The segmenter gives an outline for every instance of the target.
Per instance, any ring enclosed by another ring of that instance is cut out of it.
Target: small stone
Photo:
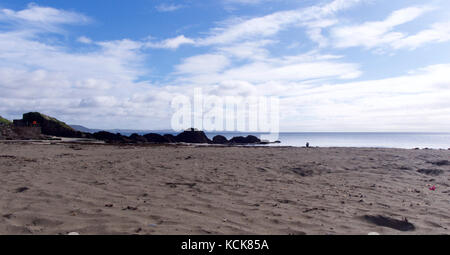
[[[19,189],[18,187],[15,191],[17,192],[15,193],[21,193],[26,191],[30,189],[27,187],[21,187]]]

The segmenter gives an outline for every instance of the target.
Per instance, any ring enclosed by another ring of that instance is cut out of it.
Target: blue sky
[[[5,0],[0,2],[0,115],[9,118],[19,118],[24,111],[40,111],[74,124],[80,124],[94,128],[164,129],[170,127],[171,99],[177,95],[191,95],[194,88],[202,88],[205,93],[223,96],[276,96],[281,98],[281,131],[450,131],[450,1],[442,0],[423,1],[407,0],[390,1],[382,0],[325,0],[321,1],[301,0],[238,0],[168,1],[148,0],[122,1],[115,0],[39,1]]]

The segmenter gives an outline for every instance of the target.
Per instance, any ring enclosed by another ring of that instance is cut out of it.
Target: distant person
[[[306,148],[309,148],[310,146],[309,142],[306,143]]]

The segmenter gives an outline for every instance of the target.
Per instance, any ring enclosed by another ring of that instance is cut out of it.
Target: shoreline
[[[37,144],[69,144],[92,145],[124,146],[146,147],[159,146],[182,146],[215,147],[246,147],[253,148],[251,147],[260,148],[308,148],[305,146],[281,145],[274,145],[278,143],[268,144],[224,144],[180,143],[107,143],[100,140],[68,138],[62,138],[65,139],[71,139],[69,140],[57,140],[59,139],[51,140],[0,140],[0,144],[28,143]],[[436,151],[449,150],[450,152],[450,148],[418,148],[420,147],[412,148],[390,147],[369,147],[347,146],[311,146],[307,149],[329,148],[340,149],[387,149],[410,150],[438,150]]]

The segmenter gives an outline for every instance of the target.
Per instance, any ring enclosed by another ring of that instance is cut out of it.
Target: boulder
[[[159,134],[154,133],[150,133],[143,136],[147,139],[148,142],[153,143],[159,143],[157,144],[165,143],[169,143],[168,139],[165,137]]]
[[[196,131],[185,131],[175,137],[177,142],[192,143],[211,143],[211,140],[207,137],[203,131],[198,131],[194,130]]]
[[[119,133],[115,134],[108,132],[104,131],[100,131],[93,134],[93,136],[95,139],[104,141],[108,143],[123,143],[132,142],[131,140],[124,136],[123,136]]]
[[[238,144],[245,144],[246,142],[246,138],[242,136],[237,136],[239,137],[233,137],[232,140],[231,138],[229,142],[231,143]]]
[[[228,139],[224,136],[220,135],[218,135],[214,137],[212,142],[214,143],[212,144],[226,144],[228,143]]]
[[[165,134],[164,136],[167,140],[169,143],[177,143],[176,137],[174,135],[170,134]]]
[[[136,133],[134,133],[128,138],[133,141],[131,142],[138,143],[147,143],[148,141],[145,137],[140,135]]]
[[[30,126],[35,125],[32,123],[36,123],[36,125],[41,127],[42,134],[53,136],[66,137],[78,138],[82,137],[81,132],[75,130],[71,127],[65,123],[54,118],[37,112],[31,112],[29,113],[23,114],[23,118],[22,122],[26,124],[26,126]]]
[[[261,143],[261,140],[254,136],[250,135],[246,137],[241,136],[235,137],[234,137],[229,141],[230,143],[239,144],[254,144]]]
[[[255,136],[251,135],[248,135],[246,138],[247,143],[251,144],[260,143],[261,141],[260,139]]]

